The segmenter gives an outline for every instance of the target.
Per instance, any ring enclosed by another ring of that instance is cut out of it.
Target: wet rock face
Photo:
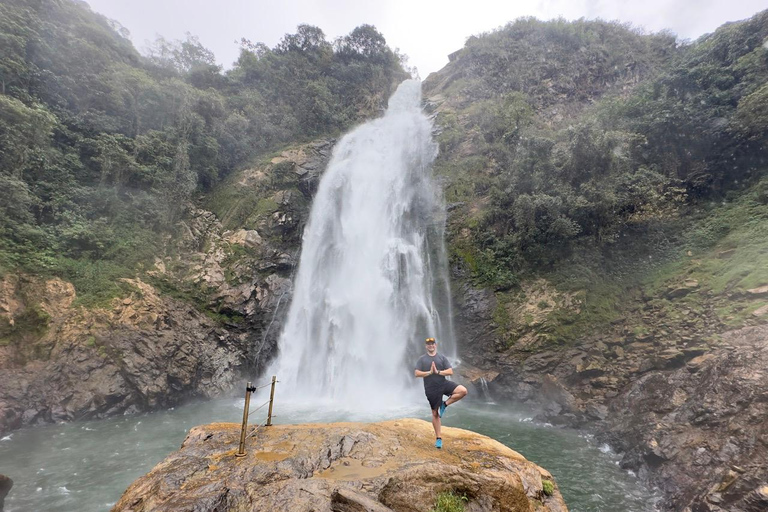
[[[255,340],[246,355],[246,364],[257,374],[275,354],[278,338],[292,293],[292,274],[298,264],[301,234],[308,219],[311,203],[336,141],[331,139],[317,141],[287,149],[264,165],[241,172],[236,186],[259,200],[255,212],[247,211],[248,217],[232,230],[231,216],[241,215],[237,205],[229,205],[220,218],[205,209],[193,209],[183,225],[185,235],[177,242],[177,256],[160,260],[154,272],[165,278],[211,289],[211,310],[243,317],[242,330],[248,332]]]
[[[501,348],[500,341],[493,333],[499,328],[493,323],[492,314],[496,307],[497,303],[496,297],[491,291],[473,287],[465,283],[460,283],[454,294],[454,321],[457,331],[461,333],[460,344],[463,350],[471,353],[479,363],[487,355],[487,365],[499,360],[494,354]]]
[[[239,440],[239,425],[213,424],[192,429],[180,449],[130,486],[113,510],[138,512],[187,510],[206,511],[221,510],[240,511],[261,510],[298,512],[313,511],[421,512],[432,509],[439,492],[452,492],[465,496],[467,511],[567,511],[557,487],[551,497],[543,493],[542,479],[553,480],[550,474],[510,449],[487,437],[460,429],[443,428],[444,450],[434,449],[432,426],[423,420],[404,419],[370,424],[353,423],[263,426],[247,442],[245,458],[235,458]]]
[[[221,328],[249,341],[240,353],[242,366],[255,374],[262,370],[275,353],[285,311],[290,301],[292,286],[290,275],[296,263],[292,255],[294,251],[273,241],[266,240],[256,229],[225,230],[218,218],[211,212],[199,209],[190,212],[186,234],[178,243],[178,256],[158,260],[152,273],[157,278],[207,291],[209,303],[207,308],[238,320]]]

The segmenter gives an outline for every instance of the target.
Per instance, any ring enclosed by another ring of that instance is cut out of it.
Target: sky
[[[228,70],[239,54],[239,39],[244,38],[274,47],[285,33],[294,33],[298,25],[304,23],[321,27],[329,41],[346,34],[359,25],[372,24],[383,34],[389,45],[409,56],[409,65],[417,67],[422,78],[446,65],[449,54],[461,48],[468,37],[493,30],[521,16],[532,16],[544,20],[560,17],[570,20],[579,18],[613,20],[628,22],[649,32],[670,30],[682,39],[693,40],[727,22],[745,19],[768,7],[768,0],[436,0],[97,0],[86,0],[94,10],[116,21],[129,30],[135,46],[143,52],[158,35],[170,40],[184,39],[187,32],[199,37],[201,43],[215,54],[218,62]]]

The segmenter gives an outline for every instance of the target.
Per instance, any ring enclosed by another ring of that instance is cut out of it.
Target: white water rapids
[[[454,352],[446,253],[443,239],[445,211],[441,192],[431,177],[431,165],[438,152],[431,135],[433,125],[421,109],[421,83],[410,79],[398,87],[384,116],[359,126],[339,141],[319,186],[303,237],[303,246],[287,320],[279,341],[279,355],[271,370],[281,382],[280,393],[283,397],[327,401],[356,411],[403,403],[404,395],[423,396],[420,383],[413,378],[413,362],[424,350],[424,337],[437,337],[439,350],[450,357]]]

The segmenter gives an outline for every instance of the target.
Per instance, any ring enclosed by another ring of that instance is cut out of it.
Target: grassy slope
[[[599,251],[589,245],[576,249],[573,257],[551,270],[530,277],[529,281],[543,278],[560,294],[572,294],[580,304],[577,308],[567,307],[555,300],[547,310],[545,321],[526,326],[526,319],[508,315],[509,307],[526,301],[525,293],[518,287],[497,294],[501,304],[496,313],[496,321],[508,329],[507,342],[511,347],[528,332],[535,331],[541,346],[572,343],[595,332],[603,332],[618,324],[624,332],[639,338],[661,330],[661,337],[691,337],[706,341],[716,340],[718,331],[766,321],[764,317],[756,317],[751,313],[768,303],[768,299],[752,295],[746,291],[768,284],[768,178],[737,195],[733,201],[692,207],[681,214],[628,233],[612,246]],[[681,297],[674,297],[673,290],[686,287],[686,281],[693,291]]]

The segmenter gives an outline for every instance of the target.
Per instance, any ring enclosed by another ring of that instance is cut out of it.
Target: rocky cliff
[[[756,512],[768,509],[766,462],[768,455],[768,325],[758,325],[735,330],[724,330],[709,343],[689,328],[668,328],[667,336],[658,331],[636,334],[623,332],[625,324],[620,321],[569,346],[527,347],[508,346],[504,339],[505,331],[493,320],[498,304],[494,293],[465,286],[457,289],[458,333],[465,342],[465,360],[478,367],[467,375],[476,380],[484,377],[494,398],[525,403],[538,409],[540,420],[590,430],[624,456],[620,464],[665,493],[662,510]],[[649,327],[662,320],[648,319]],[[670,340],[676,336],[691,338]]]
[[[369,424],[351,423],[263,426],[248,440],[246,457],[236,458],[240,428],[234,424],[213,424],[192,429],[182,447],[129,487],[112,512],[165,510],[228,511],[315,511],[424,512],[433,508],[438,495],[449,493],[463,501],[466,511],[567,511],[566,507],[551,475],[512,450],[487,437],[460,429],[443,428],[445,447],[441,452],[432,446],[433,433],[430,423],[412,418]]]
[[[317,183],[330,157],[333,141],[324,140],[286,149],[282,153],[234,176],[230,184],[219,191],[227,197],[210,198],[208,204],[219,213],[193,206],[151,268],[140,270],[138,277],[121,280],[122,295],[104,306],[81,307],[74,285],[62,280],[7,273],[0,282],[0,432],[26,425],[146,411],[172,406],[194,397],[207,398],[229,393],[238,381],[259,372],[274,354],[283,310],[290,302],[292,274],[299,248],[299,239]]]
[[[15,344],[0,347],[0,431],[37,423],[107,416],[112,414],[143,411],[175,405],[192,396],[211,397],[230,389],[243,364],[248,337],[227,329],[183,302],[158,295],[155,289],[139,279],[125,280],[132,292],[114,302],[110,309],[87,310],[73,306],[76,295],[72,285],[57,279],[42,281],[5,277],[6,302],[20,309],[31,307],[22,301],[16,301],[20,289],[38,288],[35,295],[43,299],[38,305],[46,320],[45,333],[40,337],[30,336],[22,339],[26,346]]]

